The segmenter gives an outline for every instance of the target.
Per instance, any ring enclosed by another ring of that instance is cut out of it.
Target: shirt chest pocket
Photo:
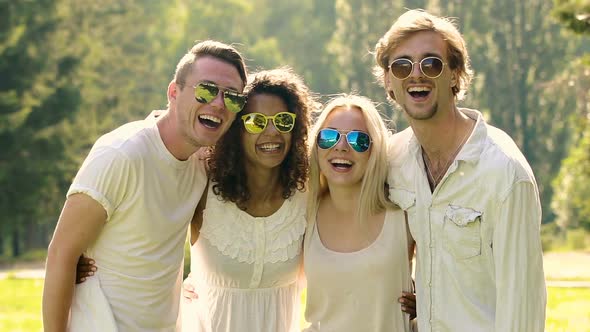
[[[446,211],[443,229],[443,245],[446,250],[457,259],[461,260],[481,255],[481,221],[482,213],[473,209],[454,205],[449,205]]]

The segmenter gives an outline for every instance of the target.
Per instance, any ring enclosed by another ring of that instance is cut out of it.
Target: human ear
[[[391,85],[391,80],[387,71],[384,74],[384,84],[387,95],[393,100],[396,100],[395,97],[393,90],[390,85]]]
[[[176,100],[178,92],[178,89],[179,87],[177,83],[173,81],[171,81],[168,86],[167,93],[167,98],[169,103]]]

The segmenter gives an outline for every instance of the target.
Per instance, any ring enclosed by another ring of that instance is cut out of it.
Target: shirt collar
[[[472,132],[455,159],[458,160],[462,160],[468,162],[476,162],[483,151],[484,141],[487,136],[487,132],[486,123],[481,113],[476,110],[465,108],[460,108],[459,110],[468,117],[476,121],[476,123]],[[421,145],[412,130],[412,134],[408,142],[408,152],[412,155],[416,156],[421,153]]]
[[[460,111],[472,119],[476,121],[474,128],[472,132],[459,153],[456,158],[456,160],[463,160],[469,162],[477,162],[483,150],[485,140],[487,136],[487,130],[486,123],[482,115],[479,111],[465,108],[461,108]]]

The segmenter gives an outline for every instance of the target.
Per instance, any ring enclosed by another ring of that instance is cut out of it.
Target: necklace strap
[[[444,165],[437,174],[436,178],[431,171],[429,164],[430,164],[430,160],[425,152],[424,148],[422,148],[422,154],[425,167],[427,172],[427,176],[432,190],[433,191],[439,183],[439,182],[443,177],[446,173],[451,164],[455,159],[458,154],[468,139],[472,131],[471,127],[464,136],[460,143],[453,152],[448,158],[443,165]]]

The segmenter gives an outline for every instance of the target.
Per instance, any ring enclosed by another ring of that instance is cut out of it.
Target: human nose
[[[211,101],[210,105],[214,106],[218,109],[222,109],[225,108],[224,97],[224,92],[221,90],[219,90],[219,91],[215,98]]]
[[[341,134],[340,134],[337,142],[334,148],[335,148],[335,150],[343,151],[347,151],[349,147],[345,135]]]
[[[274,135],[274,134],[278,134],[280,133],[276,127],[274,123],[274,119],[268,118],[267,119],[267,124],[265,130],[264,128],[264,133]]]
[[[421,71],[421,66],[420,62],[413,62],[412,65],[412,70],[410,76],[415,77],[419,77],[423,76],[422,69]]]

